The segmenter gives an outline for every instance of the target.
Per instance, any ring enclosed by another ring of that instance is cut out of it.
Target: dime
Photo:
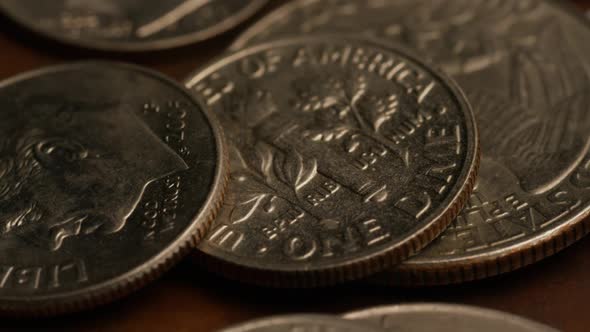
[[[0,312],[20,315],[49,315],[88,308],[118,298],[155,278],[179,259],[203,236],[219,206],[227,168],[222,161],[225,151],[217,124],[182,87],[156,73],[130,65],[98,62],[89,62],[49,68],[23,74],[0,83],[0,185]]]
[[[151,1],[147,5],[145,0],[53,0],[49,1],[27,0],[0,0],[0,9],[17,22],[37,32],[66,43],[90,48],[119,51],[133,51],[156,50],[182,46],[213,37],[234,27],[259,10],[268,0],[167,0]]]
[[[294,315],[290,316],[280,316],[257,320],[225,329],[219,332],[261,332],[310,331],[351,332],[386,332],[378,327],[374,327],[369,324],[365,324],[360,322],[356,322],[336,317],[324,315]]]
[[[398,263],[430,242],[455,217],[471,190],[477,165],[478,149],[476,130],[471,109],[453,82],[404,51],[377,43],[334,36],[320,38],[295,39],[261,45],[227,56],[188,78],[185,84],[218,115],[229,139],[232,180],[229,198],[207,239],[200,247],[202,260],[213,270],[235,279],[271,286],[320,286],[363,277]]]
[[[349,319],[371,322],[388,331],[420,332],[425,331],[454,332],[495,332],[499,331],[508,332],[558,332],[555,329],[514,315],[492,310],[469,306],[433,303],[425,304],[414,304],[379,307],[351,313],[344,315]]]
[[[454,77],[467,93],[476,114],[481,132],[482,150],[482,165],[476,189],[464,211],[433,245],[389,275],[382,276],[382,281],[400,284],[444,284],[478,279],[517,269],[553,254],[579,239],[589,231],[587,215],[590,211],[590,142],[588,133],[590,129],[589,94],[590,47],[588,23],[580,16],[553,1],[479,0],[421,0],[377,1],[353,0],[333,1],[303,0],[287,5],[252,28],[235,45],[241,45],[257,40],[294,33],[335,31],[342,32],[356,32],[408,45],[432,60]]]

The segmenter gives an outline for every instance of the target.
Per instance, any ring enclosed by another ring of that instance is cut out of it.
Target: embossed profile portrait
[[[550,6],[538,1],[472,1],[443,1],[434,11],[427,1],[420,16],[426,18],[432,23],[415,25],[407,23],[405,32],[400,34],[406,42],[428,55],[434,56],[437,63],[465,89],[476,113],[480,130],[483,160],[479,178],[478,191],[486,191],[483,195],[493,199],[504,198],[506,188],[513,188],[534,195],[545,193],[553,189],[575,170],[589,151],[590,143],[590,117],[588,113],[590,82],[589,68],[585,65],[584,55],[569,35],[570,28],[552,14]],[[449,40],[457,44],[449,47]]]
[[[509,102],[489,93],[471,93],[470,97],[473,103],[479,107],[479,115],[483,162],[480,174],[478,189],[488,191],[494,188],[510,188],[517,184],[522,191],[535,195],[545,193],[553,189],[569,176],[580,164],[588,153],[590,146],[590,138],[587,133],[590,128],[590,117],[588,113],[589,98],[586,91],[571,96],[552,106],[551,112],[539,114],[532,110]],[[497,199],[501,193],[485,192],[486,196]]]
[[[24,238],[47,246],[49,250],[59,250],[66,239],[89,234],[110,234],[118,232],[122,229],[140,201],[148,184],[171,174],[188,168],[184,161],[155,135],[145,123],[135,115],[131,107],[117,102],[101,101],[65,101],[59,96],[36,96],[9,102],[5,100],[0,101],[2,121],[0,125],[0,241],[9,238]]]
[[[475,72],[458,80],[463,84],[476,113],[480,129],[483,159],[480,180],[488,181],[490,185],[482,183],[479,188],[499,188],[498,183],[505,183],[500,187],[511,188],[515,184],[526,193],[536,195],[550,191],[563,181],[580,165],[590,149],[590,117],[588,112],[590,84],[590,75],[577,49],[573,46],[559,23],[551,20],[540,20],[543,24],[541,28],[525,30],[530,32],[529,44],[515,45],[503,52],[502,60],[488,67],[486,71]],[[483,79],[488,80],[486,84],[475,83]],[[488,193],[492,197],[499,198],[497,193]],[[496,75],[487,75],[494,70]]]

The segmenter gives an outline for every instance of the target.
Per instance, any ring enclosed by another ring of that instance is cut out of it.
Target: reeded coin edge
[[[263,287],[282,288],[309,288],[324,287],[364,278],[383,271],[390,267],[400,263],[414,253],[418,252],[430,243],[433,239],[437,238],[458,215],[472,193],[477,175],[477,171],[473,171],[470,176],[465,189],[449,207],[445,215],[440,218],[438,223],[417,236],[403,246],[397,248],[386,255],[358,261],[347,265],[318,270],[283,271],[279,270],[267,270],[241,265],[215,257],[197,249],[193,254],[194,260],[209,271],[231,280]],[[479,153],[475,163],[479,164]]]
[[[218,258],[197,249],[193,256],[196,262],[212,272],[231,280],[267,287],[284,288],[306,288],[323,287],[364,278],[385,270],[402,262],[425,247],[445,230],[460,213],[473,191],[480,164],[480,151],[479,134],[473,110],[464,93],[454,81],[435,66],[417,57],[409,50],[398,45],[388,45],[377,40],[339,35],[323,35],[312,37],[289,38],[278,42],[266,42],[216,58],[207,65],[198,69],[185,78],[184,84],[190,90],[192,85],[212,67],[221,67],[226,63],[242,57],[242,53],[250,54],[272,46],[292,45],[301,42],[320,42],[324,40],[343,40],[354,41],[377,46],[398,54],[421,66],[444,84],[463,111],[468,129],[473,139],[468,148],[469,152],[466,157],[466,164],[470,166],[462,172],[457,183],[462,183],[446,208],[441,211],[437,217],[433,217],[429,224],[424,226],[395,247],[368,257],[357,258],[346,263],[341,263],[315,269],[290,270],[280,269],[271,270],[256,266],[248,266]]]
[[[445,263],[437,262],[412,263],[407,262],[390,271],[385,271],[370,280],[376,284],[412,287],[448,285],[475,281],[492,277],[515,271],[538,262],[559,252],[578,241],[590,233],[590,203],[586,208],[574,214],[569,222],[564,223],[558,227],[546,232],[542,239],[531,239],[526,241],[526,245],[516,244],[506,248],[510,252],[502,254],[492,252],[476,257],[452,259]],[[577,7],[568,2],[545,1],[547,4],[568,15],[590,29],[590,22]]]
[[[410,304],[401,304],[368,308],[346,313],[342,315],[343,318],[357,321],[358,320],[362,321],[383,316],[394,315],[398,313],[403,313],[414,312],[437,313],[466,314],[472,317],[481,317],[505,321],[517,325],[522,326],[528,329],[534,329],[539,331],[554,332],[558,331],[549,326],[539,322],[533,321],[527,318],[518,316],[508,312],[504,312],[497,310],[468,305],[445,303],[424,303],[418,302]]]
[[[371,281],[380,284],[400,286],[430,286],[454,284],[479,280],[511,272],[538,262],[559,252],[571,245],[590,233],[590,209],[578,215],[573,221],[562,226],[558,232],[553,232],[551,236],[533,242],[528,246],[515,248],[508,253],[500,255],[484,255],[484,258],[473,258],[466,260],[456,260],[445,263],[421,263],[402,265],[391,271],[387,271],[374,277]]]
[[[113,66],[128,70],[136,71],[176,88],[183,93],[198,106],[207,119],[215,138],[217,154],[216,170],[207,200],[195,215],[191,225],[160,253],[141,265],[117,277],[86,288],[65,293],[30,298],[23,300],[16,298],[0,298],[0,317],[24,318],[29,317],[45,317],[77,312],[89,309],[115,301],[135,291],[156,279],[178,262],[191,251],[205,235],[207,230],[212,224],[221,206],[225,190],[229,181],[229,162],[223,133],[217,119],[181,85],[161,74],[150,69],[126,63],[106,61],[84,61],[67,64],[40,68],[0,81],[0,87],[48,73],[65,71],[77,67],[83,67],[91,65]]]
[[[90,40],[77,39],[51,32],[40,28],[16,17],[0,3],[0,9],[3,15],[20,26],[41,36],[73,47],[91,49],[107,52],[135,52],[156,51],[177,48],[210,39],[229,31],[243,23],[264,7],[269,0],[250,0],[252,3],[235,14],[219,22],[212,27],[192,33],[184,34],[174,37],[165,38],[160,40],[132,42],[122,42],[98,40],[94,39]]]

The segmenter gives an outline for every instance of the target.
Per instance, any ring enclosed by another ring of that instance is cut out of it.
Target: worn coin
[[[280,316],[267,318],[249,322],[222,330],[221,332],[306,332],[319,331],[342,332],[384,332],[386,331],[368,323],[356,322],[333,316],[321,315],[293,315],[291,316]]]
[[[107,50],[128,51],[156,50],[181,46],[213,37],[237,25],[253,14],[265,4],[268,0],[168,0],[150,1],[148,5],[145,0],[53,0],[49,1],[27,0],[0,0],[0,9],[17,22],[35,31],[63,42],[85,47]]]
[[[590,111],[589,75],[590,65],[590,30],[583,18],[556,1],[526,0],[443,0],[434,2],[429,0],[350,0],[336,1],[301,0],[284,7],[255,26],[240,39],[236,45],[242,45],[256,40],[296,33],[333,31],[359,33],[408,45],[432,60],[453,76],[467,93],[476,114],[481,132],[482,150],[482,166],[477,187],[467,207],[435,243],[382,280],[401,284],[443,284],[478,279],[513,270],[537,261],[562,249],[579,239],[590,230],[586,217],[590,211],[590,157],[589,150]]]
[[[542,324],[535,322],[510,314],[498,311],[470,306],[434,303],[425,303],[421,304],[410,304],[379,307],[351,313],[344,315],[349,319],[371,322],[387,331],[420,332],[427,331],[450,332],[495,332],[499,331],[508,332],[557,332],[557,330]]]
[[[203,236],[219,206],[227,168],[222,161],[225,152],[218,126],[185,89],[156,73],[130,65],[98,62],[90,62],[48,68],[20,75],[0,83],[0,190],[0,312],[14,314],[47,315],[83,309],[118,298],[155,278],[183,255]]]
[[[462,206],[471,191],[478,160],[478,142],[472,111],[461,92],[446,77],[402,50],[371,42],[334,36],[286,40],[247,49],[221,59],[188,78],[186,85],[218,115],[229,139],[232,179],[228,201],[209,236],[200,247],[205,264],[229,277],[259,284],[278,286],[318,286],[364,277],[401,261],[427,244],[444,229]]]

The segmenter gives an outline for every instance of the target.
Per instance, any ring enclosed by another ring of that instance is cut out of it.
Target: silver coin
[[[181,258],[204,235],[219,207],[226,176],[224,145],[217,124],[182,87],[156,73],[135,66],[101,62],[88,62],[48,68],[28,73],[0,82],[0,237],[0,312],[20,315],[48,315],[84,309],[116,299],[154,279]]]
[[[293,315],[291,316],[278,316],[249,322],[219,331],[220,332],[317,332],[321,332],[325,331],[334,332],[386,332],[383,330],[370,324],[365,324],[360,322],[356,322],[337,317],[324,315]]]
[[[404,264],[392,274],[382,276],[382,281],[406,284],[443,284],[483,278],[519,268],[553,254],[579,239],[590,230],[586,217],[590,212],[590,157],[589,153],[590,105],[590,48],[588,22],[556,1],[526,0],[440,0],[299,0],[287,5],[254,26],[239,39],[237,46],[284,35],[333,31],[363,34],[408,45],[436,63],[455,78],[467,93],[476,113],[482,137],[482,167],[476,189],[467,207],[446,232],[422,253]]]
[[[232,179],[227,201],[213,229],[200,247],[204,261],[212,269],[234,279],[272,286],[318,286],[364,277],[401,261],[427,244],[450,222],[470,192],[478,163],[478,141],[472,113],[461,92],[447,78],[402,50],[363,40],[328,36],[269,43],[241,51],[216,61],[202,71],[189,76],[185,84],[218,115],[229,139]]]
[[[210,38],[235,27],[262,7],[268,0],[160,0],[147,2],[143,0],[53,0],[49,1],[27,0],[0,0],[0,9],[17,22],[37,32],[63,42],[85,47],[105,50],[132,51],[157,50],[181,46]]]
[[[388,331],[395,332],[421,332],[426,331],[449,332],[499,332],[559,332],[548,326],[513,315],[493,310],[470,306],[434,303],[424,303],[422,304],[412,304],[388,306],[373,308],[346,314],[344,318],[369,322]]]

